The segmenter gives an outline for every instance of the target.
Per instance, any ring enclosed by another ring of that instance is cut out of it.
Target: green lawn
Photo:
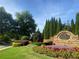
[[[0,59],[56,59],[54,58],[43,55],[35,53],[32,51],[32,45],[27,45],[29,46],[19,47],[14,47],[1,51],[0,52]]]

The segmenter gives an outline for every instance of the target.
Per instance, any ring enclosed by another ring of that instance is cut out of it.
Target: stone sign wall
[[[79,45],[78,35],[74,35],[74,34],[68,31],[62,31],[60,32],[52,38],[54,44],[59,45],[71,45],[72,46]]]

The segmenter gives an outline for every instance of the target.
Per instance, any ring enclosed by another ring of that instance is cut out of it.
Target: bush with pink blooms
[[[60,57],[64,59],[79,59],[79,48],[77,47],[73,47],[72,49],[66,48],[60,48],[62,49],[58,48],[50,48],[43,46],[35,46],[34,48],[33,46],[33,51],[37,53],[44,54],[51,57],[59,58]]]

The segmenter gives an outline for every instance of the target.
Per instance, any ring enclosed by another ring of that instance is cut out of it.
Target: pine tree
[[[54,34],[54,18],[51,18],[50,23],[50,36],[53,36]]]
[[[50,26],[50,21],[48,20],[46,20],[46,23],[44,29],[44,39],[49,39],[50,35],[49,37],[50,34],[49,32]]]
[[[57,26],[56,33],[58,33],[60,29],[59,21],[57,19]]]
[[[79,13],[77,13],[76,18],[75,29],[75,34],[78,34],[79,28]]]
[[[61,19],[59,17],[59,20],[57,22],[57,34],[60,30],[61,31],[62,24],[61,23]]]
[[[56,23],[55,22],[55,18],[53,18],[53,35],[57,34],[56,33],[56,28],[55,30],[56,26],[55,28]]]
[[[55,23],[55,34],[54,35],[58,34],[57,33],[57,26],[58,22],[56,18]]]
[[[43,34],[45,36],[43,36],[45,40],[47,35],[46,33],[47,23],[47,19],[44,27]]]
[[[47,28],[47,39],[51,38],[50,37],[50,21],[48,19]]]
[[[76,34],[75,33],[75,26],[73,18],[71,21],[71,29],[72,33]]]
[[[71,31],[71,27],[69,22],[68,19],[66,25],[65,23],[63,29],[69,31]]]
[[[62,25],[61,18],[59,18],[59,19],[60,31],[62,30]]]

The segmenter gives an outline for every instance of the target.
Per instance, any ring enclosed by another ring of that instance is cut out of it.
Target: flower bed
[[[72,49],[70,48],[55,48],[44,46],[43,47],[41,46],[38,47],[38,46],[34,47],[33,46],[33,51],[37,53],[44,54],[48,56],[54,57],[58,58],[61,57],[65,59],[69,59],[70,58],[75,59],[79,59],[79,48],[77,47],[73,47]]]

